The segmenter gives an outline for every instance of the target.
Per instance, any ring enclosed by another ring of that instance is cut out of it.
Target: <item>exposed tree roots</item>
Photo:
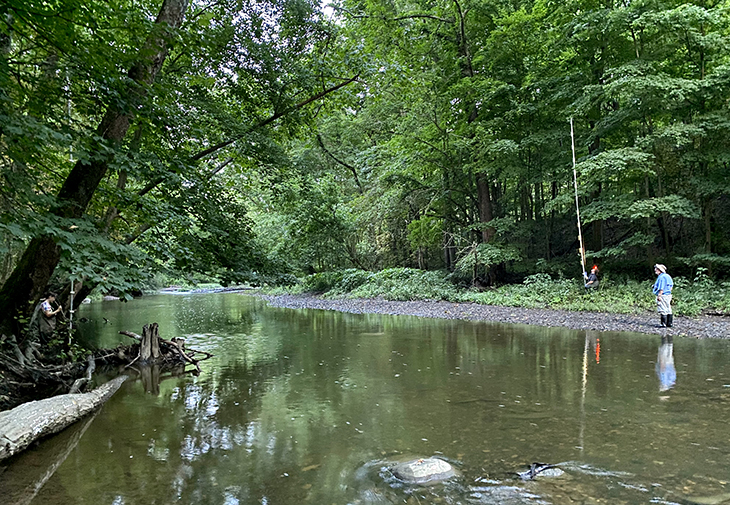
[[[60,394],[83,392],[91,383],[93,373],[97,370],[103,370],[112,375],[116,373],[133,372],[146,382],[146,365],[154,365],[157,377],[169,371],[176,375],[187,373],[184,366],[191,365],[195,368],[189,372],[198,375],[201,371],[199,362],[212,357],[210,353],[186,348],[183,338],[160,339],[157,323],[144,326],[142,336],[129,331],[119,332],[138,341],[130,345],[120,345],[112,349],[97,349],[80,361],[64,363],[60,357],[64,354],[64,344],[42,347],[36,344],[17,345],[14,337],[5,338],[0,344],[0,411],[10,409],[27,401],[42,399]],[[58,341],[68,341],[63,337]]]

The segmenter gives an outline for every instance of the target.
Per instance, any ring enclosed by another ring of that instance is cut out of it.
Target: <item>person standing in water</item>
[[[658,276],[656,281],[653,286],[653,292],[656,296],[657,308],[660,315],[660,325],[663,327],[672,327],[673,323],[673,316],[671,306],[673,282],[672,278],[666,272],[666,266],[662,264],[656,264],[654,267],[654,273]]]

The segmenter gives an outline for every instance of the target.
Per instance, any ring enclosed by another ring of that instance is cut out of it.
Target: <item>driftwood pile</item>
[[[36,343],[26,344],[22,352],[13,335],[3,341],[0,335],[0,410],[15,407],[24,400],[37,399],[48,397],[70,391],[76,379],[84,373],[85,364],[81,362],[62,363],[56,356],[45,356],[42,351],[47,351]]]
[[[121,345],[116,348],[98,351],[87,357],[85,374],[79,378],[84,369],[84,364],[52,365],[45,364],[33,354],[21,353],[19,349],[11,356],[0,352],[0,380],[9,384],[8,374],[26,381],[23,385],[33,389],[41,382],[49,382],[56,385],[56,393],[63,392],[67,393],[21,404],[13,409],[0,412],[0,460],[18,453],[38,439],[60,431],[97,409],[128,379],[128,375],[121,375],[92,391],[81,393],[90,382],[98,364],[102,365],[109,371],[110,367],[118,373],[130,373],[127,369],[135,371],[148,391],[158,391],[161,371],[170,370],[174,377],[186,372],[184,367],[190,363],[196,368],[189,372],[198,375],[201,371],[199,362],[212,356],[206,352],[186,349],[183,338],[164,339],[159,337],[159,328],[156,322],[143,327],[142,336],[126,331],[119,332],[138,341],[131,345]]]
[[[97,368],[104,368],[108,372],[123,372],[128,369],[136,371],[143,377],[147,372],[145,365],[155,366],[158,373],[174,369],[176,374],[187,365],[195,366],[189,373],[199,374],[201,370],[198,362],[212,357],[209,353],[186,348],[183,338],[164,339],[159,337],[159,328],[156,322],[145,326],[141,335],[128,331],[119,332],[138,341],[131,345],[121,345],[113,349],[101,349],[88,356],[85,362],[60,363],[57,357],[52,356],[60,350],[40,346],[36,343],[24,343],[23,349],[15,342],[15,337],[3,338],[0,342],[0,403],[0,409],[14,408],[24,400],[44,398],[65,393],[82,393],[91,381],[92,375]]]
[[[144,326],[142,335],[127,331],[120,331],[119,333],[137,340],[139,342],[130,346],[121,346],[116,349],[117,358],[128,363],[125,368],[131,367],[136,363],[153,363],[165,365],[193,364],[196,368],[196,373],[200,373],[199,361],[212,357],[210,353],[185,348],[185,341],[181,338],[174,338],[167,340],[159,337],[159,328],[157,322]],[[199,355],[203,356],[199,359],[195,359]]]

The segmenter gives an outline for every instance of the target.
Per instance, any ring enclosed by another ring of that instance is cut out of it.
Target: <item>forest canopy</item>
[[[465,0],[418,1],[342,0],[326,5],[308,0],[137,1],[5,0],[0,6],[0,281],[0,311],[6,319],[28,310],[46,288],[75,279],[82,294],[97,289],[127,294],[148,284],[156,273],[210,278],[225,283],[283,283],[303,274],[349,268],[372,270],[400,267],[450,271],[472,282],[506,283],[537,272],[580,276],[570,121],[574,124],[577,183],[587,260],[625,274],[646,276],[646,268],[658,260],[686,271],[701,265],[717,276],[730,261],[730,1]]]

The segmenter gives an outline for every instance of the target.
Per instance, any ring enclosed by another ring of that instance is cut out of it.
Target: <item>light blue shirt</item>
[[[671,277],[666,273],[661,273],[658,277],[653,287],[653,293],[658,295],[660,290],[665,295],[671,294],[673,286],[673,281]]]

